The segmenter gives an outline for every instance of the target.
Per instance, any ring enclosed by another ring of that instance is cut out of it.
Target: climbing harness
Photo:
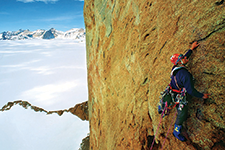
[[[186,105],[188,103],[186,99],[186,90],[184,87],[183,89],[179,88],[179,90],[174,89],[170,86],[172,85],[168,85],[166,89],[161,93],[161,97],[159,98],[161,98],[158,105],[158,113],[161,114],[163,109],[164,109],[165,105],[166,101],[167,102],[167,106],[164,115],[163,113],[163,117],[167,115],[169,115],[169,111],[174,108],[179,104],[179,110],[181,110],[185,104]]]
[[[157,134],[158,130],[162,120],[164,114],[167,107],[167,102],[165,102],[165,106],[163,112],[162,112],[159,124],[157,128],[156,133],[155,135],[158,135]],[[155,138],[155,136],[154,137],[150,150],[152,150],[154,144]]]

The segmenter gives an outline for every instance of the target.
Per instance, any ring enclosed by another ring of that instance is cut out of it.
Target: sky
[[[34,31],[38,29],[42,29],[47,30],[54,28],[60,31],[67,31],[73,28],[85,28],[83,16],[83,12],[84,0],[0,0],[0,17],[1,21],[0,26],[0,33],[7,31],[16,31],[20,29]]]
[[[39,107],[49,111],[67,109],[74,106],[79,103],[87,101],[88,99],[86,59],[85,43],[78,40],[66,39],[62,40],[58,39],[51,40],[35,39],[30,40],[0,40],[0,107],[2,107],[9,102],[19,100],[28,101],[31,105]],[[78,150],[83,138],[85,138],[89,132],[89,125],[88,121],[83,121],[70,113],[65,113],[61,116],[56,115],[58,114],[47,115],[43,112],[35,112],[29,108],[25,109],[18,105],[14,105],[10,110],[4,112],[0,112],[0,149],[5,150]]]

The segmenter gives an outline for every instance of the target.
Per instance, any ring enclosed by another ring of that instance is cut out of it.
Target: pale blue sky
[[[42,29],[49,30],[50,28],[54,28],[60,31],[67,31],[73,28],[84,28],[83,12],[83,8],[84,2],[83,0],[0,0],[0,17],[1,21],[0,26],[0,33],[4,31],[16,31],[20,29],[29,29],[30,31],[34,31],[38,29]]]

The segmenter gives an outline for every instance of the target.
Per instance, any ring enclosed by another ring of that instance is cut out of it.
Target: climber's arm
[[[197,44],[199,43],[197,41],[193,43],[190,49],[191,50],[193,50],[201,44]]]
[[[197,41],[193,43],[190,49],[189,49],[187,53],[185,53],[184,58],[186,55],[187,59],[191,56],[192,52],[195,48],[199,46],[198,42]]]

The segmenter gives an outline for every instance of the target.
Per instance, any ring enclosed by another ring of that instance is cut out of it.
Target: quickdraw
[[[173,89],[171,85],[169,85],[170,89],[170,93],[172,97],[172,99],[174,103],[178,102],[181,103],[179,102],[185,103],[186,101],[186,89],[184,88],[179,88],[179,90]],[[174,94],[176,93],[176,98]]]
[[[169,115],[170,110],[174,108],[179,104],[181,106],[185,105],[189,102],[186,101],[186,94],[185,96],[186,91],[185,88],[178,90],[172,88],[171,85],[168,85],[166,89],[161,93],[160,101],[158,105],[158,110],[159,114],[161,114],[165,106],[165,102],[167,102],[167,107],[163,116],[163,117],[167,115]],[[182,107],[183,108],[178,108],[180,109],[184,108]]]

